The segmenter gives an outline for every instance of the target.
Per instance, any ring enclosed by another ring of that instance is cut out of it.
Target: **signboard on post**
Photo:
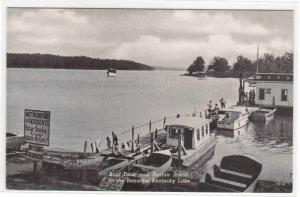
[[[50,111],[45,111],[35,110],[25,109],[24,112],[24,133],[25,141],[31,144],[39,145],[44,146],[49,146],[50,123]]]

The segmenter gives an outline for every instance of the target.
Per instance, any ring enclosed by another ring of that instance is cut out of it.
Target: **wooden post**
[[[112,154],[115,154],[115,145],[113,143],[112,148]]]
[[[86,171],[87,170],[83,169],[81,171],[81,181],[84,183],[86,180]],[[86,156],[87,146],[87,141],[84,142],[84,147],[83,156],[84,158],[88,157]]]
[[[132,126],[132,150],[130,151],[134,152],[134,126]]]
[[[151,121],[150,119],[149,126],[149,130],[151,136]]]
[[[139,145],[140,137],[138,133],[137,140],[137,147],[139,147]]]
[[[181,166],[181,159],[182,145],[182,133],[180,129],[179,129],[178,133],[179,131],[178,140],[178,162],[177,167],[180,168]]]
[[[84,147],[83,156],[86,157],[87,145],[87,141],[84,142]]]
[[[166,121],[166,115],[163,120],[163,129],[165,127]]]
[[[151,150],[151,154],[154,150],[154,148],[153,143],[154,145],[153,133],[152,132],[150,136]]]
[[[38,165],[37,161],[34,161],[33,166],[33,174],[36,175],[37,175],[38,171]]]
[[[158,129],[156,127],[155,134],[155,139],[157,139],[157,137]]]

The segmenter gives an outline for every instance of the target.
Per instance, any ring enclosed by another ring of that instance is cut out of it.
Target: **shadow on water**
[[[214,134],[217,142],[214,154],[203,166],[195,166],[191,171],[197,171],[200,176],[201,176],[210,168],[215,164],[219,164],[222,158],[227,155],[248,153],[255,156],[262,162],[263,166],[261,180],[282,181],[291,182],[293,170],[292,164],[293,152],[293,120],[291,116],[286,116],[276,115],[273,120],[266,122],[259,122],[255,121],[251,122],[246,126],[236,130],[231,130],[215,129]]]
[[[276,115],[274,119],[270,121],[265,123],[263,122],[251,122],[249,125],[250,130],[254,131],[255,135],[254,140],[258,141],[259,143],[277,146],[278,147],[287,145],[289,146],[293,146],[293,121],[292,117],[282,116]]]

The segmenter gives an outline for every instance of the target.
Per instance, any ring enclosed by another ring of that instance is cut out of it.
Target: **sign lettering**
[[[50,123],[50,111],[45,111],[33,110],[25,109],[24,114],[24,131],[25,141],[32,144],[40,145],[45,146],[49,146]]]

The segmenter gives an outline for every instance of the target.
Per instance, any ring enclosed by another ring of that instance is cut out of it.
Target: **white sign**
[[[45,111],[33,110],[25,109],[24,112],[24,133],[25,141],[32,144],[40,145],[45,146],[49,146],[50,123],[50,111]]]

